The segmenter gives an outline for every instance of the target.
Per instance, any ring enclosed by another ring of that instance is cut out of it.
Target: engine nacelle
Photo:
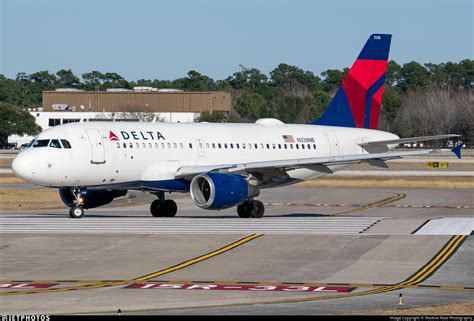
[[[234,174],[207,173],[195,176],[191,182],[190,189],[191,197],[195,204],[200,207],[205,209],[216,210],[228,208],[241,203],[248,198],[258,196],[260,191],[258,187],[248,184],[244,177]]]
[[[86,190],[81,196],[82,200],[83,198],[82,207],[85,209],[93,208],[108,204],[114,199],[118,197],[124,196],[127,194],[127,190]],[[66,188],[59,189],[59,194],[61,199],[66,206],[71,207],[75,205],[75,197],[72,189]]]

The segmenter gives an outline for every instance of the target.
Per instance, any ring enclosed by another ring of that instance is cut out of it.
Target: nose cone
[[[35,173],[35,161],[27,150],[18,154],[15,158],[12,163],[12,169],[15,175],[20,178],[26,181],[30,182],[33,180]]]

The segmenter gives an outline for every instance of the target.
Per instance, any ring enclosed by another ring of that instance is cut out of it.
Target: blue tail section
[[[450,150],[459,158],[457,159],[461,159],[462,155],[461,156],[461,151],[464,145],[464,143],[460,143],[453,148]]]
[[[391,40],[391,35],[387,34],[372,34],[369,38],[350,70],[324,114],[312,124],[320,125],[349,127],[368,128],[377,129],[384,87],[385,75],[388,62],[388,58]]]

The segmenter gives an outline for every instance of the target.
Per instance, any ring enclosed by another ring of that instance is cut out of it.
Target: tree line
[[[62,69],[55,73],[41,71],[30,74],[18,73],[14,80],[0,74],[0,107],[41,107],[42,91],[60,88],[75,88],[85,90],[105,90],[109,88],[120,88],[131,89],[136,86],[149,86],[159,88],[173,88],[189,91],[205,91],[222,90],[230,92],[232,96],[232,112],[228,114],[216,113],[204,113],[201,117],[201,121],[228,122],[252,122],[259,118],[268,117],[277,118],[287,123],[308,123],[316,119],[323,113],[350,68],[329,69],[318,75],[295,66],[281,63],[267,75],[255,68],[242,68],[223,80],[215,80],[194,70],[189,71],[186,76],[175,80],[143,79],[128,81],[117,73],[93,71],[77,76],[70,70]],[[389,61],[388,66],[379,129],[391,131],[403,137],[447,133],[458,133],[464,136],[465,141],[474,141],[474,60],[466,59],[457,63],[451,62],[436,64],[431,63],[421,64],[414,61],[401,65],[394,61]]]

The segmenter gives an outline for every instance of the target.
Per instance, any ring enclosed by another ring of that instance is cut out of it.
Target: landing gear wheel
[[[74,206],[69,209],[69,214],[71,218],[82,218],[84,214],[84,211],[82,207],[78,206]]]
[[[176,203],[172,200],[168,199],[169,200],[165,200],[161,205],[160,210],[161,211],[163,215],[161,216],[169,217],[173,217],[176,215],[177,211],[177,207]]]
[[[161,210],[160,211],[162,203],[160,200],[155,200],[151,203],[150,207],[150,211],[152,215],[152,216],[157,217],[161,217],[163,216]]]
[[[264,213],[264,205],[261,201],[255,200],[251,202],[249,207],[248,208],[249,217],[254,218],[259,218],[263,217]]]
[[[163,202],[160,200],[154,200],[150,206],[150,210],[151,214],[155,217],[173,217],[176,215],[177,211],[177,207],[176,203],[172,200],[164,200]]]
[[[244,218],[250,218],[248,210],[249,205],[249,201],[245,201],[245,202],[237,206],[237,212],[239,216],[239,217]]]

